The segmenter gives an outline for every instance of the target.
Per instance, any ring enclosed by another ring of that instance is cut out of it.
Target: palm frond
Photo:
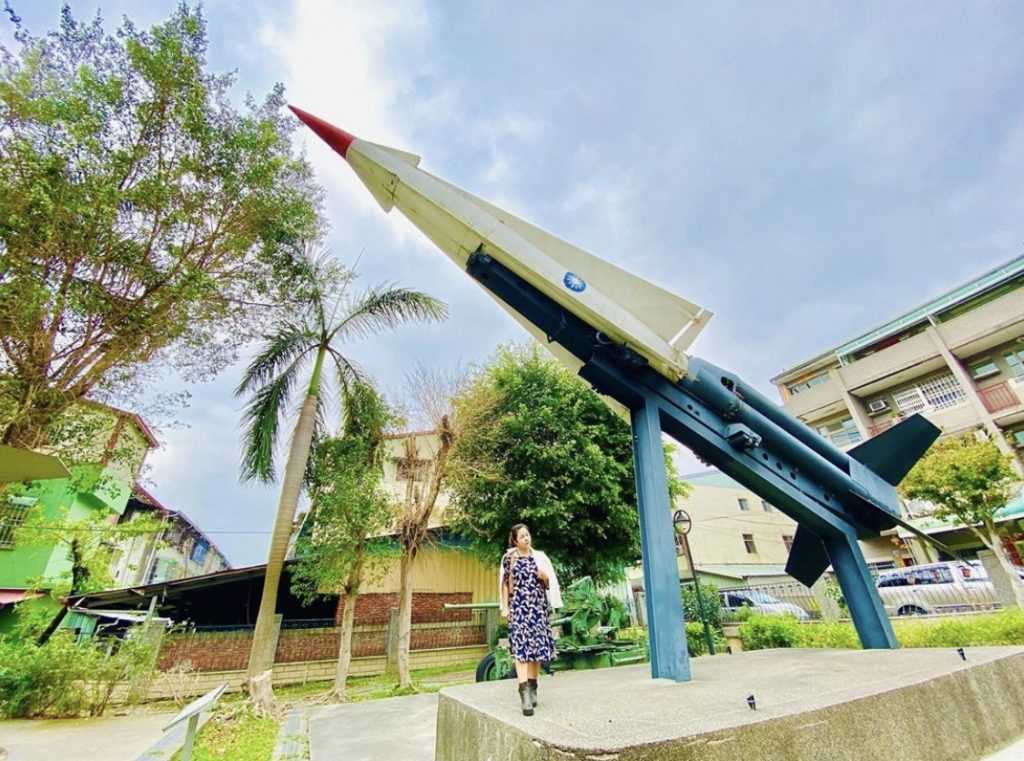
[[[301,354],[275,378],[258,389],[246,406],[243,416],[243,451],[241,467],[241,481],[255,480],[274,482],[274,464],[278,436],[282,420],[286,414],[289,400],[297,378],[302,358]]]
[[[293,362],[306,352],[315,348],[316,338],[304,325],[293,323],[284,323],[279,331],[268,337],[262,349],[251,361],[244,372],[242,379],[235,391],[235,396],[240,396],[252,390],[261,388],[277,375],[281,367]]]
[[[345,316],[331,331],[330,338],[361,338],[414,321],[441,321],[447,317],[448,311],[445,303],[420,291],[384,284],[367,290],[351,303]]]

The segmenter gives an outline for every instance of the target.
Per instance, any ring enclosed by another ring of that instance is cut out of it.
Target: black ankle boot
[[[539,704],[538,697],[538,680],[533,678],[529,678],[527,682],[529,686],[531,701],[533,706],[535,707]]]
[[[534,712],[531,691],[529,684],[526,682],[518,684],[518,687],[521,700],[521,705],[523,716],[532,716]]]

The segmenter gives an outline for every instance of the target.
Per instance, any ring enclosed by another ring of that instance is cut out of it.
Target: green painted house
[[[0,506],[0,633],[10,630],[16,620],[16,604],[31,596],[32,580],[43,579],[43,589],[47,580],[59,578],[70,570],[71,564],[57,527],[52,542],[19,547],[15,532],[33,508],[40,506],[46,519],[74,521],[97,516],[115,524],[125,509],[146,456],[158,443],[153,433],[138,415],[111,407],[89,403],[74,410],[76,429],[85,432],[85,444],[76,452],[79,464],[71,467],[71,477],[34,482],[25,494],[8,498]],[[47,598],[42,596],[37,604],[54,604]]]

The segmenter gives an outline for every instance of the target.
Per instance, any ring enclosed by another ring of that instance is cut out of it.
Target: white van
[[[978,561],[955,561],[912,566],[883,572],[878,575],[876,585],[887,614],[901,616],[959,612],[991,609],[999,607],[994,587],[983,565]]]

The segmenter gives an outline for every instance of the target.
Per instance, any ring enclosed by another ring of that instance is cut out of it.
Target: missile
[[[489,255],[548,296],[604,333],[611,341],[630,347],[671,380],[678,381],[686,374],[686,351],[712,316],[710,312],[553,235],[419,168],[420,156],[362,140],[292,105],[291,110],[346,161],[386,213],[396,207],[463,271],[470,257],[483,245]],[[556,356],[576,373],[581,362],[555,349]],[[541,338],[536,328],[513,311],[512,316],[536,337]]]
[[[631,412],[636,430],[637,410],[654,408],[659,429],[799,522],[786,571],[809,587],[832,564],[865,647],[894,647],[896,641],[856,541],[900,525],[955,556],[953,552],[904,521],[895,487],[941,432],[919,414],[848,451],[841,450],[734,375],[686,352],[710,319],[712,313],[559,238],[466,191],[420,169],[420,156],[360,139],[292,105],[293,113],[345,159],[386,213],[395,207],[549,350],[614,405]],[[636,449],[638,471],[659,467],[649,452],[641,464],[640,449]]]

